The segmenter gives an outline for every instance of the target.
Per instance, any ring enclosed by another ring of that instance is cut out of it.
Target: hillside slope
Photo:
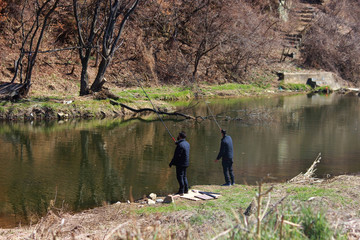
[[[152,0],[142,2],[130,18],[124,30],[123,37],[124,42],[116,54],[105,76],[107,82],[105,86],[111,89],[121,89],[138,85],[136,79],[140,79],[148,86],[169,84],[174,85],[191,85],[199,83],[221,84],[227,82],[266,84],[277,85],[277,72],[286,71],[297,71],[301,68],[330,70],[356,85],[359,74],[357,51],[360,47],[354,43],[359,32],[358,25],[350,11],[360,11],[360,6],[350,0],[345,0],[340,3],[306,4],[310,5],[314,16],[302,30],[302,37],[295,49],[298,53],[295,58],[288,57],[283,59],[284,51],[290,40],[284,37],[284,32],[288,32],[296,27],[295,18],[290,17],[288,21],[282,21],[278,11],[279,6],[277,1],[271,1],[267,4],[255,0],[227,1],[211,1],[207,5],[204,0],[194,4],[190,1],[171,0],[165,1]],[[80,84],[80,76],[81,66],[77,49],[68,50],[39,54],[33,73],[33,84],[30,92],[30,96],[51,96],[78,95]],[[1,15],[0,52],[0,73],[2,82],[10,82],[14,75],[14,62],[18,58],[21,41],[21,22],[19,18],[22,2],[10,1],[5,4],[0,4]],[[66,0],[58,7],[48,28],[41,46],[42,51],[72,47],[77,45],[75,22],[72,12],[72,1]],[[349,49],[339,49],[334,46],[325,53],[319,45],[316,49],[312,48],[317,39],[325,38],[329,34],[316,31],[325,18],[338,22],[338,37],[346,35],[348,48],[354,46],[353,51],[348,55]],[[101,57],[94,49],[88,71],[90,82],[94,80],[97,70],[96,58]],[[299,4],[304,5],[303,1],[285,1],[285,8],[290,16],[294,15]],[[333,15],[340,12],[345,14]],[[316,52],[315,57],[311,52]]]

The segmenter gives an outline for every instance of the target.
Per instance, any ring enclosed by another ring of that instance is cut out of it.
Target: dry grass
[[[237,185],[229,188],[214,186],[196,186],[199,188],[210,191],[220,191],[222,195],[221,199],[203,202],[194,202],[181,199],[172,204],[158,204],[154,206],[149,206],[139,203],[118,203],[89,210],[74,214],[66,213],[53,209],[36,225],[0,230],[0,239],[132,239],[210,239],[217,236],[224,237],[234,234],[234,229],[244,233],[248,230],[255,238],[257,220],[256,213],[248,217],[246,228],[242,219],[242,213],[251,200],[249,196],[253,195],[257,188],[256,186]],[[289,228],[300,229],[301,222],[291,222],[289,217],[299,214],[300,205],[311,208],[313,212],[325,211],[325,216],[332,228],[342,232],[349,239],[358,239],[360,235],[360,213],[358,209],[360,186],[360,176],[351,176],[345,175],[318,182],[313,182],[309,185],[301,181],[299,182],[272,184],[262,184],[264,192],[272,186],[271,197],[268,205],[268,197],[264,195],[264,201],[262,215],[269,209],[274,210],[274,216],[285,216],[282,220]],[[284,199],[276,208],[271,207],[284,198]],[[284,212],[284,209],[290,209],[291,214]],[[268,223],[262,223],[261,227],[265,228]],[[265,216],[262,221],[268,221]]]

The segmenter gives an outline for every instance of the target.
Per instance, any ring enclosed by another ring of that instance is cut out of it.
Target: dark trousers
[[[233,163],[232,159],[228,159],[224,160],[224,158],[222,161],[223,171],[225,179],[225,183],[230,184],[230,183],[232,184],[234,183],[233,166],[232,168]],[[230,179],[229,177],[230,174]],[[231,179],[231,183],[230,181]]]
[[[187,168],[187,167],[176,166],[176,174],[179,185],[179,193],[183,193],[188,191],[188,183],[186,174]]]

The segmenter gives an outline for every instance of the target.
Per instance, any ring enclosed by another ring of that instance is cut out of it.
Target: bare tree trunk
[[[83,29],[82,22],[83,22],[80,18],[80,11],[77,0],[73,0],[73,6],[74,14],[76,22],[78,36],[79,52],[79,56],[81,60],[82,67],[80,81],[80,96],[83,96],[89,94],[89,86],[88,71],[87,73],[90,56],[93,46],[93,42],[96,36],[96,25],[98,21],[98,17],[100,9],[100,5],[101,1],[99,0],[96,3],[94,7],[94,13],[92,17],[91,25],[89,31],[88,36],[85,40],[84,31],[87,29]]]
[[[89,94],[89,87],[88,80],[89,82],[87,70],[88,66],[88,61],[87,59],[83,61],[82,62],[81,78],[80,83],[80,96],[83,96]]]
[[[17,63],[15,67],[15,71],[14,76],[11,82],[13,83],[16,79],[19,71],[19,65],[20,67],[20,82],[22,83],[23,66],[22,61],[24,60],[25,54],[28,54],[26,60],[25,75],[24,86],[21,91],[21,96],[26,96],[29,90],[31,85],[31,81],[32,73],[43,37],[45,30],[48,25],[48,22],[51,15],[55,10],[60,0],[56,0],[51,4],[52,0],[47,0],[42,3],[37,1],[34,3],[36,12],[34,18],[35,18],[29,30],[26,33],[25,28],[26,22],[23,17],[26,7],[27,1],[24,2],[24,6],[22,10],[21,19],[22,40],[21,51]],[[25,48],[29,48],[26,52]],[[33,49],[34,44],[35,48]],[[42,23],[39,22],[42,21]]]
[[[92,83],[91,89],[93,92],[97,92],[101,90],[105,82],[104,77],[106,70],[109,64],[109,60],[103,58],[100,63],[98,68],[98,72],[93,84]]]
[[[42,25],[40,26],[41,30],[36,45],[35,50],[34,52],[29,54],[28,61],[28,65],[27,74],[25,80],[25,85],[30,87],[31,83],[31,79],[33,67],[34,67],[37,55],[39,51],[40,45],[43,38],[44,33],[47,26],[47,23],[51,14],[53,13],[56,8],[59,1],[60,0],[56,0],[55,2],[48,12],[45,16]],[[45,5],[50,4],[51,0],[47,0],[39,10],[37,17],[37,21],[39,21],[39,18],[42,12],[42,9],[47,6]],[[31,40],[31,44],[30,46],[31,48],[32,43],[35,38],[36,30],[33,35]]]
[[[97,92],[101,90],[105,82],[104,77],[106,71],[114,55],[116,50],[122,45],[122,42],[119,43],[122,32],[125,25],[129,17],[133,12],[137,6],[140,0],[136,0],[132,5],[125,13],[119,25],[117,34],[115,33],[116,29],[116,24],[117,20],[120,15],[120,2],[117,0],[115,0],[110,9],[105,30],[104,31],[102,49],[102,59],[98,68],[98,73],[91,87],[91,91]]]
[[[117,0],[106,2],[102,2],[101,0],[97,0],[91,11],[93,11],[92,20],[86,19],[80,19],[82,10],[89,12],[88,5],[84,1],[73,0],[74,14],[77,26],[79,46],[79,54],[82,65],[80,95],[84,95],[89,94],[89,82],[87,72],[91,50],[99,45],[94,42],[102,42],[101,53],[102,54],[96,53],[101,56],[101,60],[98,69],[97,75],[90,89],[94,92],[97,92],[101,90],[104,83],[105,83],[104,78],[105,73],[113,57],[115,52],[123,43],[119,41],[125,24],[132,12],[134,11],[140,0],[134,0],[128,10],[122,5],[122,1]],[[98,24],[99,16],[100,12],[104,12],[106,14],[104,17],[104,23]],[[121,22],[117,25],[118,18],[123,15]],[[91,22],[90,26],[82,25],[86,22]],[[97,64],[99,59],[96,59],[95,67]]]
[[[193,83],[197,82],[196,75],[198,68],[198,67],[201,57],[200,49],[199,49],[195,57],[194,65],[194,69],[192,75],[192,81]]]

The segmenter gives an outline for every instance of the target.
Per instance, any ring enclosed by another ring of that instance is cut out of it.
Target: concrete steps
[[[290,20],[295,26],[292,32],[291,32],[284,34],[284,40],[286,40],[290,45],[295,47],[299,45],[301,42],[302,35],[304,30],[308,27],[313,20],[316,14],[317,10],[318,9],[314,7],[309,4],[303,4],[302,6],[296,9],[295,9],[291,12],[292,14]]]
[[[299,6],[291,11],[290,10],[289,16],[290,14],[289,22],[293,27],[291,31],[282,33],[283,39],[284,40],[283,47],[283,52],[280,61],[284,61],[287,57],[294,58],[296,51],[297,53],[300,46],[304,31],[309,27],[317,13],[317,8],[313,6],[309,3],[304,3]]]

